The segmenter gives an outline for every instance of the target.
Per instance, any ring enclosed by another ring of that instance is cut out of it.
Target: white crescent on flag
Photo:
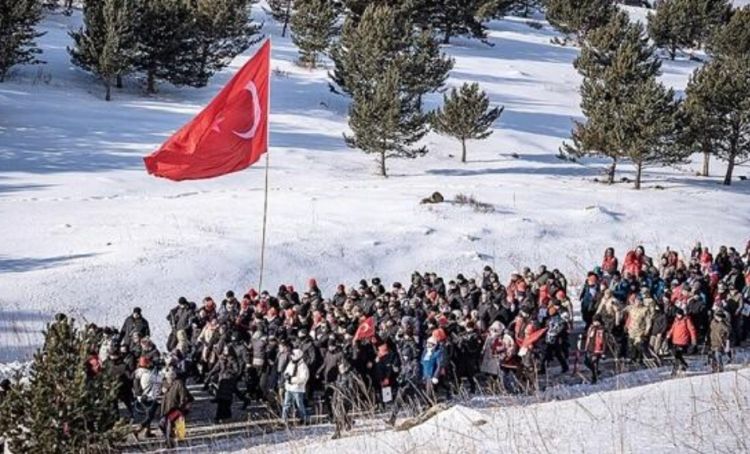
[[[246,89],[251,95],[253,106],[253,123],[250,129],[243,132],[233,131],[234,134],[241,138],[246,140],[251,139],[255,136],[257,130],[261,123],[261,116],[262,112],[257,91],[257,87],[253,81],[250,81],[246,87]]]

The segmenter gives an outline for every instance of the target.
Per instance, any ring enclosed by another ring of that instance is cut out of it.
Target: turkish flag
[[[159,149],[144,159],[147,170],[150,174],[176,181],[216,177],[244,169],[255,163],[268,148],[268,139],[270,43],[268,39],[258,51],[199,114],[167,140]]]

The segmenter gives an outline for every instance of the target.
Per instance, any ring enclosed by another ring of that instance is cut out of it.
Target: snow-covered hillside
[[[314,436],[280,444],[259,445],[241,452],[283,453],[287,452],[304,453],[421,452],[440,453],[556,452],[641,453],[728,452],[748,452],[750,432],[747,416],[750,411],[750,369],[675,380],[562,401],[526,406],[514,406],[481,410],[458,405],[407,431],[366,433],[334,441]]]
[[[391,162],[389,179],[376,177],[373,159],[344,145],[348,99],[330,93],[325,69],[310,72],[295,66],[296,50],[268,17],[264,31],[272,40],[271,182],[267,287],[272,289],[285,282],[300,285],[313,275],[329,293],[335,285],[378,275],[386,281],[405,280],[414,269],[473,274],[489,263],[504,276],[524,265],[559,267],[575,284],[588,267],[598,262],[605,246],[614,246],[619,253],[639,243],[651,251],[669,246],[684,250],[698,239],[715,248],[721,244],[744,245],[750,232],[750,183],[738,181],[731,187],[720,186],[717,178],[696,178],[697,163],[675,169],[647,169],[644,190],[636,192],[627,183],[609,187],[592,182],[604,165],[593,159],[577,165],[554,157],[580,112],[577,91],[580,80],[572,65],[577,50],[550,44],[555,34],[548,25],[538,31],[517,17],[490,23],[489,45],[460,38],[444,49],[457,60],[448,85],[476,80],[505,111],[488,141],[469,144],[469,164],[460,164],[458,143],[432,134],[425,139],[431,153],[425,158]],[[26,356],[39,338],[38,329],[57,311],[68,311],[89,322],[119,324],[133,306],[141,306],[160,342],[166,337],[166,313],[181,294],[195,300],[231,289],[240,292],[257,285],[263,188],[263,166],[213,180],[176,183],[149,177],[141,160],[204,105],[248,58],[241,56],[203,90],[162,85],[158,96],[143,97],[135,80],[106,104],[101,87],[70,64],[66,48],[72,42],[66,32],[79,25],[80,15],[47,17],[40,27],[48,33],[39,40],[46,65],[17,68],[0,90],[0,362]],[[461,192],[493,205],[493,213],[482,213],[451,203],[434,206],[419,205],[419,200],[437,190],[450,199]],[[664,63],[664,81],[682,90],[696,63],[681,61]],[[632,176],[632,168],[622,165],[620,176]],[[434,108],[441,99],[436,94],[426,101]],[[721,164],[712,162],[714,176],[723,171]],[[738,176],[750,174],[746,165],[737,169]]]

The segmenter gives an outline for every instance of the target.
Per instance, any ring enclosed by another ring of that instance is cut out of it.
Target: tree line
[[[735,167],[750,158],[750,6],[733,10],[728,0],[662,0],[646,26],[630,21],[628,15],[606,0],[547,0],[547,14],[551,23],[582,47],[574,66],[584,79],[580,88],[582,110],[586,120],[574,124],[570,143],[563,143],[562,151],[574,156],[594,155],[611,159],[606,182],[614,183],[617,163],[628,160],[636,167],[635,188],[640,190],[643,168],[652,165],[669,165],[684,162],[694,153],[703,153],[704,159],[701,175],[708,176],[710,158],[714,156],[728,163],[723,183],[730,186]],[[693,72],[683,97],[660,83],[661,63],[656,50],[661,44],[673,59],[678,49],[704,47],[711,59]]]
[[[73,64],[97,77],[106,89],[105,99],[110,100],[112,86],[122,87],[123,78],[132,75],[143,76],[147,93],[156,92],[158,81],[165,81],[180,86],[204,87],[212,75],[226,66],[231,60],[261,39],[260,24],[253,22],[251,15],[252,0],[83,0],[83,25],[70,33],[74,44],[68,48]],[[34,41],[43,34],[34,28],[43,15],[45,4],[43,0],[0,0],[0,82],[13,65],[38,63],[39,50]]]
[[[669,165],[685,162],[692,153],[704,154],[703,175],[708,176],[711,156],[728,162],[723,184],[731,184],[734,168],[750,156],[750,7],[732,9],[729,0],[662,0],[648,17],[648,26],[633,22],[610,0],[325,0],[269,0],[269,14],[280,23],[282,36],[289,30],[299,53],[298,64],[315,69],[326,55],[332,60],[331,90],[351,98],[347,144],[376,156],[380,175],[387,176],[387,160],[396,157],[416,157],[428,152],[419,142],[430,129],[457,139],[461,144],[461,161],[466,162],[466,140],[486,138],[503,109],[490,107],[487,95],[475,84],[465,84],[444,95],[443,107],[431,113],[423,109],[423,96],[443,90],[453,62],[439,47],[456,36],[486,39],[486,20],[510,13],[527,14],[542,7],[550,24],[563,34],[562,44],[574,43],[582,49],[574,65],[583,78],[580,93],[585,121],[575,123],[570,141],[560,149],[571,156],[602,156],[611,159],[606,181],[614,182],[618,163],[629,160],[636,168],[635,187],[640,189],[643,168],[653,165]],[[144,79],[147,92],[155,92],[158,80],[199,88],[236,56],[261,39],[260,24],[254,23],[250,14],[253,0],[84,0],[82,28],[71,33],[74,43],[69,50],[72,62],[102,80],[109,100],[112,86],[121,86],[123,77],[136,74]],[[36,63],[40,52],[33,42],[41,35],[34,27],[43,15],[44,0],[0,0],[0,82],[12,65]],[[657,49],[662,48],[671,59],[685,49],[705,49],[711,60],[694,72],[684,93],[677,94],[660,83],[661,65]]]

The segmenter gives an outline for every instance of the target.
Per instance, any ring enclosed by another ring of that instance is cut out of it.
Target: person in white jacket
[[[161,386],[161,377],[159,372],[148,357],[142,355],[139,359],[139,363],[134,375],[134,390],[135,398],[140,406],[142,405],[145,415],[144,419],[140,422],[138,428],[133,432],[137,439],[139,435],[144,429],[146,432],[146,437],[152,437],[151,424],[159,407],[158,399]]]
[[[303,351],[296,347],[292,352],[290,360],[284,372],[285,386],[285,394],[282,412],[282,419],[286,425],[289,411],[293,405],[295,405],[304,424],[309,422],[304,400],[306,385],[309,378],[309,371],[308,367],[303,360]]]

